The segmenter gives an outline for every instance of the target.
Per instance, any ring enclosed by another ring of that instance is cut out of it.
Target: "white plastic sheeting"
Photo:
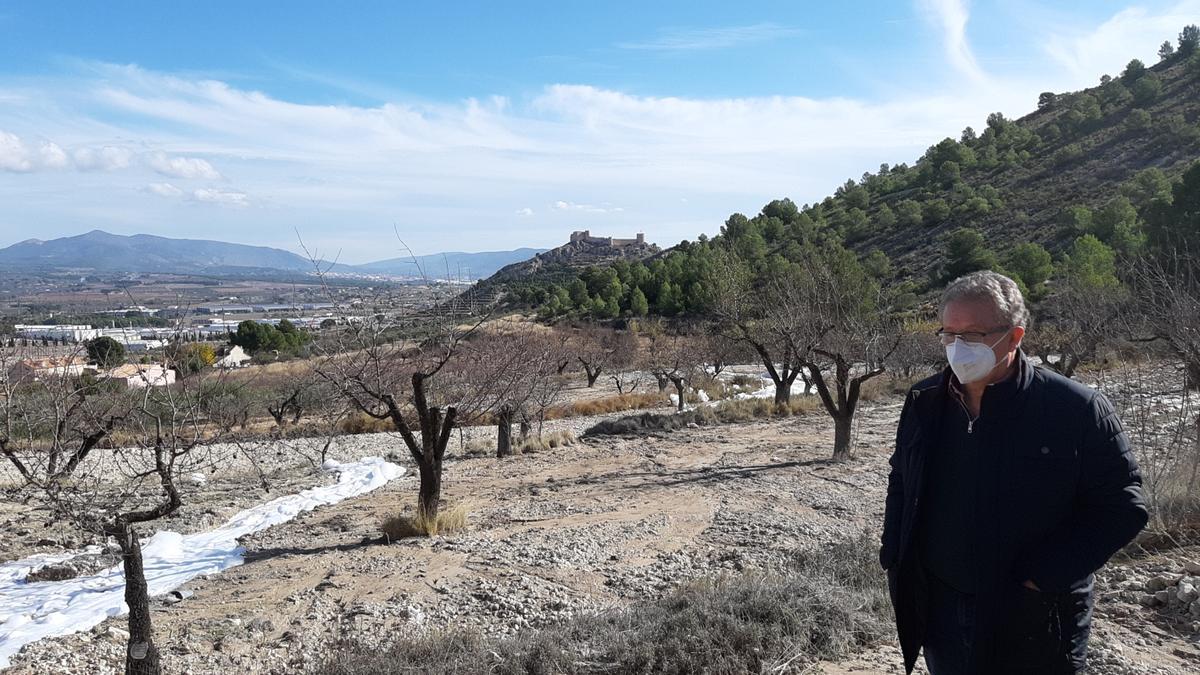
[[[353,463],[326,462],[323,469],[338,473],[337,484],[309,489],[294,495],[284,496],[238,513],[218,529],[186,536],[162,530],[143,543],[144,566],[151,596],[163,595],[198,576],[217,573],[242,563],[244,550],[237,542],[239,538],[291,520],[301,513],[376,490],[404,473],[404,469],[377,457],[369,457]],[[100,552],[96,546],[85,551],[62,554],[40,554],[21,560],[0,564],[0,668],[8,667],[10,658],[24,646],[41,639],[88,630],[110,617],[125,614],[123,569],[118,565],[93,575],[56,582],[25,583],[24,579],[30,572],[50,564],[61,563],[77,555]]]

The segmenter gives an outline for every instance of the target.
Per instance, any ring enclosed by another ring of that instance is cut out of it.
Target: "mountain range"
[[[28,239],[0,250],[0,266],[10,271],[25,270],[58,270],[145,273],[199,273],[222,274],[255,273],[274,271],[305,273],[313,270],[313,263],[308,258],[281,249],[207,240],[179,239],[143,234],[125,236],[94,230],[84,234],[50,240]],[[323,263],[322,267],[336,273],[409,277],[427,276],[431,278],[483,278],[510,264],[531,258],[543,249],[521,248],[516,250],[472,253],[458,252],[437,253],[414,258],[396,258],[357,265]]]

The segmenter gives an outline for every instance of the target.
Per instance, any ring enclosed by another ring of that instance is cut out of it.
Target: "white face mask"
[[[980,343],[972,343],[964,341],[961,337],[957,337],[953,343],[945,346],[946,354],[950,366],[960,383],[964,384],[978,381],[984,378],[996,367],[997,363],[993,348],[1006,338],[1009,331],[1005,331],[1004,335],[990,346]]]

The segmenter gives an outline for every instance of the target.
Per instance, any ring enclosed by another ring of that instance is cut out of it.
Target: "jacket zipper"
[[[955,397],[964,411],[968,419],[967,432],[969,434],[973,434],[973,429],[974,423],[979,420],[979,416],[972,417],[970,411],[963,401],[960,395],[955,395]]]

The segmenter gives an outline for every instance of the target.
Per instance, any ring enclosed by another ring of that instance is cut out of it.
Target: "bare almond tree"
[[[619,394],[631,393],[637,390],[645,378],[644,365],[644,355],[639,336],[632,330],[616,331],[611,340],[614,351],[610,364],[612,369],[609,374],[609,378],[613,383]]]
[[[592,388],[613,359],[616,351],[615,334],[613,330],[604,328],[593,324],[577,329],[571,341],[577,361],[584,369],[588,387]]]
[[[703,374],[703,349],[699,341],[688,332],[688,326],[682,324],[673,326],[660,324],[648,331],[650,344],[647,350],[647,365],[656,377],[669,382],[675,387],[677,399],[676,404],[678,410],[683,412],[687,403],[687,394],[693,382]]]
[[[0,451],[11,470],[56,518],[74,523],[92,534],[112,537],[121,549],[129,632],[125,669],[126,674],[155,675],[161,672],[161,659],[154,638],[140,537],[140,526],[176,513],[184,502],[180,476],[214,465],[213,445],[227,436],[239,411],[212,405],[213,393],[221,391],[220,373],[210,372],[166,386],[147,385],[137,389],[69,369],[45,371],[22,368],[10,354],[0,366]]]
[[[802,375],[807,346],[798,340],[805,329],[807,320],[800,307],[793,306],[797,298],[785,285],[777,282],[757,280],[730,255],[715,258],[712,276],[707,284],[711,295],[713,311],[720,321],[720,329],[723,336],[753,352],[765,368],[775,387],[774,401],[777,406],[789,404],[794,381]]]
[[[1178,357],[1187,375],[1187,387],[1200,390],[1200,260],[1191,252],[1181,251],[1156,259],[1144,259],[1132,266],[1132,283],[1144,325],[1133,329],[1136,334],[1146,330],[1155,339],[1168,346]]]
[[[744,341],[736,340],[721,332],[719,325],[704,325],[693,329],[696,347],[704,363],[706,373],[714,382],[729,366],[744,363],[748,360],[757,358],[757,354],[748,353]]]
[[[863,383],[885,373],[887,362],[899,342],[899,335],[882,289],[863,269],[853,253],[837,246],[807,248],[805,257],[784,292],[795,295],[792,303],[808,320],[798,337],[805,345],[804,364],[825,410],[834,420],[835,433],[833,455],[834,462],[851,459],[851,433]]]
[[[911,378],[932,372],[935,367],[945,361],[944,350],[936,336],[937,324],[933,321],[910,321],[900,326],[897,345],[887,362],[887,369],[894,378]]]
[[[401,437],[419,472],[418,510],[425,519],[436,519],[440,503],[445,453],[459,414],[459,390],[452,378],[443,376],[443,371],[460,352],[465,340],[474,334],[483,322],[479,318],[462,325],[446,314],[437,313],[389,317],[382,315],[348,325],[345,330],[327,335],[318,347],[323,355],[316,365],[316,372],[336,389],[355,409],[372,418],[389,421]]]
[[[544,413],[538,401],[548,391],[539,385],[545,380],[557,378],[554,356],[556,343],[541,336],[539,327],[523,323],[509,323],[478,332],[475,337],[464,344],[459,355],[449,366],[457,385],[461,425],[478,424],[489,418],[494,419],[497,427],[496,457],[504,457],[514,454],[512,426],[520,421],[523,439],[529,435],[532,419]]]
[[[1125,316],[1129,311],[1129,293],[1121,286],[1098,286],[1068,274],[1058,279],[1049,297],[1038,308],[1038,327],[1023,344],[1026,350],[1039,357],[1043,364],[1067,377],[1073,376],[1079,365],[1096,358],[1101,347],[1117,338]]]
[[[342,317],[343,329],[325,332],[315,348],[319,356],[315,369],[354,409],[376,420],[387,420],[399,434],[418,469],[419,481],[417,508],[419,519],[436,522],[440,506],[446,449],[461,411],[478,410],[478,402],[469,398],[482,390],[464,385],[467,381],[450,364],[462,358],[463,345],[475,335],[490,314],[495,298],[486,301],[471,293],[436,293],[424,306],[414,307],[402,298],[389,297],[386,289],[369,304],[380,309],[367,318]],[[326,283],[329,266],[300,242],[330,298],[335,298]],[[428,287],[436,287],[410,248],[399,241]],[[404,310],[385,309],[403,306]]]

